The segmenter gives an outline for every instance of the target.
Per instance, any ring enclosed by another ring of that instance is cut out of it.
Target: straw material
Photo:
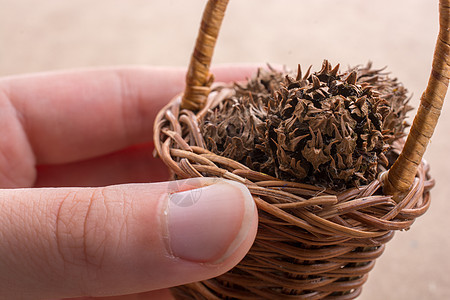
[[[444,99],[448,88],[450,75],[450,0],[440,0],[440,29],[435,49],[431,73],[427,87],[422,96],[420,104],[404,148],[399,158],[392,167],[388,174],[384,189],[386,193],[394,196],[394,199],[401,199],[404,194],[408,191],[412,184],[417,167],[421,160],[436,126],[443,104]]]
[[[182,108],[193,110],[198,110],[203,107],[210,91],[209,87],[214,80],[213,75],[209,73],[210,65],[216,41],[224,15],[228,0],[214,0],[208,2],[203,14],[202,22],[200,28],[194,51],[192,55],[186,78],[186,88],[183,97]]]
[[[180,110],[180,97],[175,98],[158,114],[155,125],[155,147],[162,160],[166,163],[178,178],[202,177],[219,177],[240,182],[246,185],[252,194],[259,210],[259,227],[256,240],[250,251],[241,263],[226,274],[210,280],[175,288],[174,293],[178,299],[320,299],[352,299],[360,294],[362,285],[367,279],[367,275],[374,265],[374,260],[382,254],[385,243],[391,239],[395,231],[408,229],[417,217],[426,212],[430,203],[429,191],[435,182],[427,176],[428,167],[426,163],[420,163],[413,186],[400,203],[393,201],[390,196],[383,195],[381,182],[377,179],[368,185],[339,192],[305,184],[283,181],[255,171],[233,160],[216,155],[204,148],[204,140],[198,128],[198,122],[210,105],[215,105],[235,91],[226,86],[220,86],[210,96],[204,110],[195,115],[191,110]],[[401,144],[397,143],[394,147],[400,151]]]
[[[250,251],[240,264],[225,274],[216,278],[175,288],[172,293],[179,299],[353,299],[359,295],[376,258],[382,254],[385,244],[392,238],[395,231],[408,229],[417,217],[425,213],[430,203],[429,191],[435,184],[428,174],[429,166],[421,160],[437,122],[449,82],[450,57],[449,18],[450,0],[440,0],[440,31],[433,61],[433,67],[427,88],[422,97],[419,109],[405,145],[397,142],[393,147],[399,155],[392,168],[368,185],[339,192],[302,183],[288,182],[254,171],[234,160],[216,155],[206,149],[204,139],[200,133],[199,124],[207,111],[235,92],[230,86],[220,84],[210,93],[212,78],[209,68],[214,47],[227,2],[222,0],[210,0],[205,11],[199,35],[189,68],[185,93],[172,100],[157,116],[154,128],[154,141],[157,154],[171,170],[176,178],[207,177],[220,177],[240,182],[246,185],[252,194],[259,211],[259,227],[256,240]]]

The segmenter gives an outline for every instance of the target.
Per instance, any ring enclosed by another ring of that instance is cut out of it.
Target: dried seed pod
[[[244,85],[235,85],[235,96],[223,101],[206,115],[200,127],[208,149],[220,155],[228,157],[245,164],[253,169],[284,180],[299,181],[339,189],[366,184],[375,179],[380,170],[388,164],[386,153],[394,141],[404,135],[406,113],[410,109],[404,87],[381,70],[373,70],[370,63],[364,67],[356,67],[344,73],[339,73],[339,65],[334,67],[325,59],[319,72],[311,73],[309,68],[305,76],[302,76],[300,65],[296,74],[287,74],[275,71],[261,71]]]

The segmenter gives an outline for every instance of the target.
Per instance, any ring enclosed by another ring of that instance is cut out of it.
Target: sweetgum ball
[[[409,125],[405,122],[406,114],[409,110],[407,92],[403,85],[382,70],[373,70],[370,63],[366,66],[352,68],[343,73],[339,73],[339,65],[334,67],[325,59],[320,71],[311,73],[310,69],[303,75],[299,66],[297,74],[272,70],[259,70],[255,77],[244,84],[235,84],[233,95],[211,108],[201,121],[200,128],[207,148],[216,154],[230,158],[246,165],[252,169],[284,180],[308,183],[338,190],[366,184],[374,180],[380,172],[390,166],[386,155],[391,151],[393,142],[404,136],[404,129]]]

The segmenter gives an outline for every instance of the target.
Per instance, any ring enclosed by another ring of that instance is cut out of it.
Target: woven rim
[[[212,279],[175,288],[174,293],[179,299],[219,299],[223,298],[242,299],[352,299],[358,296],[376,259],[382,254],[385,244],[392,238],[394,231],[408,229],[417,217],[425,213],[430,204],[429,191],[435,183],[428,175],[428,165],[421,160],[436,125],[449,82],[450,56],[449,20],[450,0],[440,0],[440,31],[434,55],[431,76],[404,148],[399,144],[393,145],[400,154],[392,168],[368,185],[339,192],[305,184],[283,181],[255,171],[231,159],[217,155],[205,149],[205,143],[199,129],[199,123],[210,107],[214,107],[235,92],[230,86],[220,85],[210,93],[213,78],[209,71],[213,51],[228,0],[209,0],[203,16],[202,24],[186,78],[187,85],[184,94],[173,99],[158,115],[155,121],[154,134],[155,146],[157,153],[178,178],[204,177],[220,177],[241,182],[249,189],[258,208],[259,218],[259,229],[254,245],[244,259],[235,268],[223,275]]]
[[[231,96],[234,90],[226,86],[219,86],[209,97],[204,109],[196,114],[189,110],[180,109],[181,96],[176,97],[158,114],[155,125],[155,147],[162,160],[169,166],[177,178],[207,177],[219,177],[244,183],[253,196],[259,211],[259,228],[255,243],[243,261],[228,273],[213,279],[175,288],[173,293],[180,299],[220,299],[225,296],[240,299],[253,299],[257,297],[268,299],[352,299],[358,296],[369,271],[373,268],[374,260],[382,254],[385,243],[392,238],[394,231],[408,229],[417,217],[425,213],[430,204],[429,191],[435,183],[427,174],[429,168],[427,162],[422,162],[419,166],[413,186],[401,202],[397,203],[390,196],[382,195],[382,180],[376,180],[368,185],[339,192],[305,184],[285,181],[254,171],[235,161],[215,154],[204,148],[205,144],[198,125],[208,108]],[[402,145],[398,142],[394,147],[399,152]]]
[[[440,30],[435,48],[431,74],[426,89],[421,98],[420,104],[402,153],[385,178],[384,192],[392,196],[398,203],[404,197],[412,185],[418,168],[437,123],[449,83],[450,67],[450,0],[440,0],[439,11]],[[228,0],[209,0],[205,9],[194,52],[193,52],[186,79],[186,87],[181,106],[192,110],[201,110],[205,104],[213,78],[209,71],[211,61],[216,41],[224,15]]]
[[[205,143],[199,129],[198,120],[202,118],[205,110],[230,96],[234,91],[227,87],[222,87],[220,92],[215,92],[210,95],[206,109],[196,114],[189,110],[180,109],[181,97],[177,96],[158,113],[155,123],[154,143],[157,153],[178,179],[209,176],[214,177],[220,177],[245,184],[255,198],[256,203],[261,210],[267,211],[287,222],[318,234],[341,235],[351,238],[367,238],[371,239],[385,235],[390,230],[403,230],[409,228],[414,220],[425,212],[429,205],[429,197],[428,193],[435,181],[426,177],[430,166],[423,160],[418,168],[413,186],[400,203],[392,202],[392,197],[381,193],[374,196],[382,187],[383,183],[380,179],[375,180],[368,185],[349,189],[339,193],[333,190],[307,184],[280,180],[269,175],[254,171],[242,164],[231,159],[214,154],[205,148]],[[340,224],[329,220],[339,215],[351,213],[362,209],[363,213],[354,215],[360,222],[370,224],[369,227]],[[292,218],[292,214],[285,214],[284,210],[305,209],[306,211],[296,218]],[[260,197],[267,197],[276,199],[271,208],[266,206]],[[319,212],[309,213],[308,209],[319,207],[327,207]],[[398,153],[401,149],[401,144],[397,142],[393,147]],[[313,223],[317,228],[307,225],[307,221]],[[383,213],[379,212],[378,206],[383,206]],[[371,206],[377,206],[376,212],[371,210]],[[349,202],[357,198],[358,202]]]

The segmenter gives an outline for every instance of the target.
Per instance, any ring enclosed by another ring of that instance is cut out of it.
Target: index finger
[[[131,145],[151,140],[154,117],[162,106],[183,89],[184,85],[185,70],[180,68],[154,67],[124,67],[45,73],[5,78],[0,80],[0,96],[6,97],[16,111],[38,164],[58,164],[82,160],[112,152]],[[218,81],[242,80],[256,70],[256,66],[226,66],[215,68],[214,73]]]

